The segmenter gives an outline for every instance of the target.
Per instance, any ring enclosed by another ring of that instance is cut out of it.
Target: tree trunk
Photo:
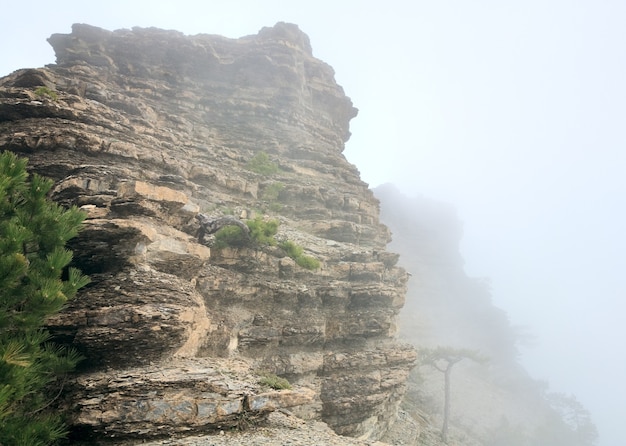
[[[444,375],[444,410],[442,432],[442,441],[447,444],[448,440],[448,427],[450,407],[450,376],[452,367],[450,363],[445,370]]]

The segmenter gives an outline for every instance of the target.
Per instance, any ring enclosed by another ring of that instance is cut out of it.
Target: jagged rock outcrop
[[[208,35],[186,36],[178,32],[150,29],[108,31],[85,25],[74,25],[71,35],[54,34],[49,40],[57,55],[57,63],[42,69],[20,70],[0,80],[0,147],[29,157],[31,170],[56,180],[52,198],[62,203],[80,205],[89,215],[83,231],[72,243],[76,263],[93,281],[49,326],[58,339],[76,346],[86,357],[83,373],[70,383],[65,404],[74,408],[72,423],[77,436],[108,439],[189,433],[235,425],[241,418],[260,417],[278,407],[292,407],[300,416],[324,420],[339,434],[379,439],[392,421],[416,355],[414,349],[396,342],[396,316],[403,305],[407,274],[395,265],[397,256],[384,251],[390,233],[378,220],[378,202],[342,154],[356,110],[335,81],[332,68],[313,57],[308,39],[295,25],[281,23],[248,37],[232,39]],[[199,212],[216,217],[227,214],[249,218],[256,215],[279,220],[278,240],[293,240],[322,263],[317,271],[301,268],[279,248],[211,248],[197,239]],[[271,392],[258,386],[251,372],[261,370],[285,376],[296,386],[292,391]],[[261,151],[280,169],[271,174],[259,174],[245,167]]]

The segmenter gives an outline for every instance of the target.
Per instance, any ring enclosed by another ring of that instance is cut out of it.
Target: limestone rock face
[[[31,170],[54,179],[53,200],[82,207],[88,215],[83,232],[71,242],[76,264],[93,280],[65,310],[51,319],[48,325],[58,340],[74,345],[86,356],[82,373],[73,381],[65,402],[73,411],[73,429],[77,434],[96,439],[171,435],[236,425],[244,418],[259,417],[279,407],[292,407],[300,416],[324,420],[338,433],[376,439],[383,435],[394,416],[416,353],[395,340],[397,314],[403,306],[407,274],[395,265],[398,256],[385,251],[390,232],[378,222],[379,203],[342,153],[356,109],[335,81],[332,68],[313,57],[307,36],[294,25],[281,23],[239,40],[209,35],[186,36],[177,32],[151,29],[109,31],[77,24],[70,35],[54,34],[49,40],[57,55],[57,63],[44,69],[20,70],[0,80],[0,148],[29,157]],[[217,249],[198,241],[198,211],[216,217],[228,214],[245,219],[256,217],[279,220],[278,240],[291,240],[322,263],[318,270],[302,269],[278,247]],[[274,393],[257,385],[254,371],[271,372],[288,378],[295,388]],[[261,174],[247,168],[248,162],[261,152],[267,153],[275,173]]]

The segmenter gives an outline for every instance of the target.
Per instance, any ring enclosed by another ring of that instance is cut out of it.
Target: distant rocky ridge
[[[590,446],[594,444],[597,432],[588,412],[570,396],[550,394],[546,383],[533,380],[520,363],[518,349],[523,333],[511,325],[505,312],[493,304],[488,279],[468,277],[464,270],[464,262],[459,250],[462,233],[462,224],[453,206],[421,196],[408,197],[391,184],[376,187],[374,193],[381,201],[381,219],[393,232],[393,240],[388,247],[401,254],[400,264],[413,275],[408,283],[407,300],[400,317],[400,337],[422,349],[442,346],[475,350],[489,359],[483,366],[466,359],[455,365],[451,375],[451,419],[452,433],[449,444],[468,446],[534,446],[539,445],[562,446]],[[412,372],[403,406],[422,426],[441,425],[443,398],[442,388],[443,374],[430,366],[421,366]],[[425,412],[429,415],[425,421],[421,415]]]
[[[83,232],[72,243],[76,263],[93,281],[49,326],[58,341],[76,346],[87,358],[79,375],[67,386],[64,404],[70,411],[73,438],[85,442],[142,440],[160,436],[191,435],[257,421],[283,407],[304,418],[326,421],[338,434],[373,439],[381,438],[394,421],[417,352],[396,340],[396,318],[404,303],[407,273],[395,265],[399,257],[385,250],[390,231],[379,223],[378,201],[342,153],[356,109],[335,81],[332,68],[313,57],[308,39],[295,25],[281,23],[239,40],[207,35],[188,36],[172,31],[137,28],[112,32],[86,25],[74,25],[71,34],[54,34],[49,40],[57,55],[56,63],[45,68],[19,70],[0,80],[0,148],[29,157],[31,170],[54,179],[53,199],[67,205],[76,204],[89,213]],[[293,240],[322,263],[314,272],[300,267],[278,248],[216,250],[198,241],[198,212],[214,217],[228,214],[245,219],[258,216],[280,220],[278,240]],[[292,390],[272,390],[257,383],[262,371],[287,377],[294,386]],[[263,151],[280,170],[270,175],[254,173],[245,166]]]

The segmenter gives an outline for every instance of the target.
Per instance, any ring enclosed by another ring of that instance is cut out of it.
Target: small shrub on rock
[[[213,245],[216,249],[220,249],[228,247],[240,248],[246,246],[250,243],[249,239],[240,227],[236,226],[225,226],[215,233],[215,241]]]
[[[282,248],[288,256],[295,260],[298,257],[303,255],[303,248],[300,246],[289,240],[280,243],[280,248]]]
[[[309,270],[314,270],[320,268],[320,262],[313,257],[309,256],[303,254],[304,250],[302,247],[291,241],[288,240],[281,243],[280,246],[290,258],[294,259],[297,264],[302,267]]]
[[[262,198],[265,200],[273,202],[278,200],[280,193],[286,186],[281,182],[273,182],[264,188]]]
[[[294,259],[298,265],[308,270],[314,270],[319,269],[320,265],[320,262],[316,258],[309,256],[304,255]]]
[[[261,217],[256,217],[255,219],[245,222],[250,230],[250,237],[257,245],[275,246],[277,242],[274,237],[277,232],[279,224],[279,220],[265,220]]]
[[[249,235],[246,235],[242,229],[238,226],[233,225],[224,227],[215,233],[215,240],[213,247],[220,249],[228,247],[240,248],[250,246],[275,246],[277,242],[274,237],[277,232],[279,224],[278,220],[265,220],[260,217],[245,222],[249,229]]]
[[[40,97],[46,97],[54,101],[58,100],[58,94],[53,90],[49,88],[44,86],[39,86],[35,91],[35,95],[39,96]]]
[[[271,161],[268,154],[264,152],[259,152],[252,158],[247,162],[246,168],[251,171],[259,174],[267,176],[272,175],[278,173],[280,169],[277,164]]]
[[[276,376],[278,375],[268,373],[259,379],[259,384],[265,385],[273,389],[278,390],[288,390],[292,388],[291,384],[289,383],[287,379]]]

